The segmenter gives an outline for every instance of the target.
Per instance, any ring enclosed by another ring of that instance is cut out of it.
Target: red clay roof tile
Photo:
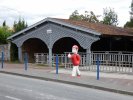
[[[128,36],[133,36],[133,29],[125,28],[117,27],[109,25],[101,24],[103,23],[93,23],[82,21],[78,21],[66,19],[58,19],[58,18],[55,20],[59,20],[64,22],[67,23],[81,27],[82,27],[94,30],[94,31],[99,32],[103,35],[113,35]]]

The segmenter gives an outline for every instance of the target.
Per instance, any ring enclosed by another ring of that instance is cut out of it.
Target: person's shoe
[[[82,77],[80,76],[82,75],[77,75],[78,78]]]

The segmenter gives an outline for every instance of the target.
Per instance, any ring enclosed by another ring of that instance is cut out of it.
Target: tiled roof
[[[107,25],[100,23],[91,23],[83,21],[78,21],[66,19],[52,18],[48,18],[44,19],[28,27],[27,28],[20,31],[7,38],[9,40],[21,35],[27,31],[33,28],[35,28],[39,25],[43,23],[48,22],[48,21],[51,22],[58,24],[64,25],[69,27],[78,29],[86,32],[89,33],[96,35],[107,35],[122,36],[133,36],[133,29],[116,27],[115,26]]]
[[[66,19],[58,19],[58,18],[55,20],[59,20],[67,23],[81,27],[82,27],[94,30],[95,31],[99,32],[103,35],[112,35],[127,36],[133,36],[133,29],[126,28],[125,30],[125,28],[117,27],[109,25],[107,25],[100,23],[93,23],[82,21],[78,21]]]

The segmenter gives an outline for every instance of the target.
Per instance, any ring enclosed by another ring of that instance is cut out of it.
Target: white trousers
[[[80,75],[79,66],[73,66],[72,72],[72,76]]]

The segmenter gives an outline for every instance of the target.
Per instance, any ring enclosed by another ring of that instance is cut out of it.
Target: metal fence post
[[[65,67],[66,69],[67,59],[67,54],[65,52]]]
[[[100,64],[99,57],[97,57],[97,80],[99,80],[99,66]]]
[[[24,55],[24,59],[25,69],[26,71],[28,67],[28,56],[26,52]]]
[[[132,73],[133,71],[133,53],[132,56],[132,63],[131,61],[132,65]]]
[[[52,54],[52,67],[54,67],[54,54]]]
[[[4,61],[4,52],[2,52],[2,64],[1,68],[3,69]]]
[[[58,55],[56,55],[56,74],[58,74],[58,62],[59,64],[58,59]]]

